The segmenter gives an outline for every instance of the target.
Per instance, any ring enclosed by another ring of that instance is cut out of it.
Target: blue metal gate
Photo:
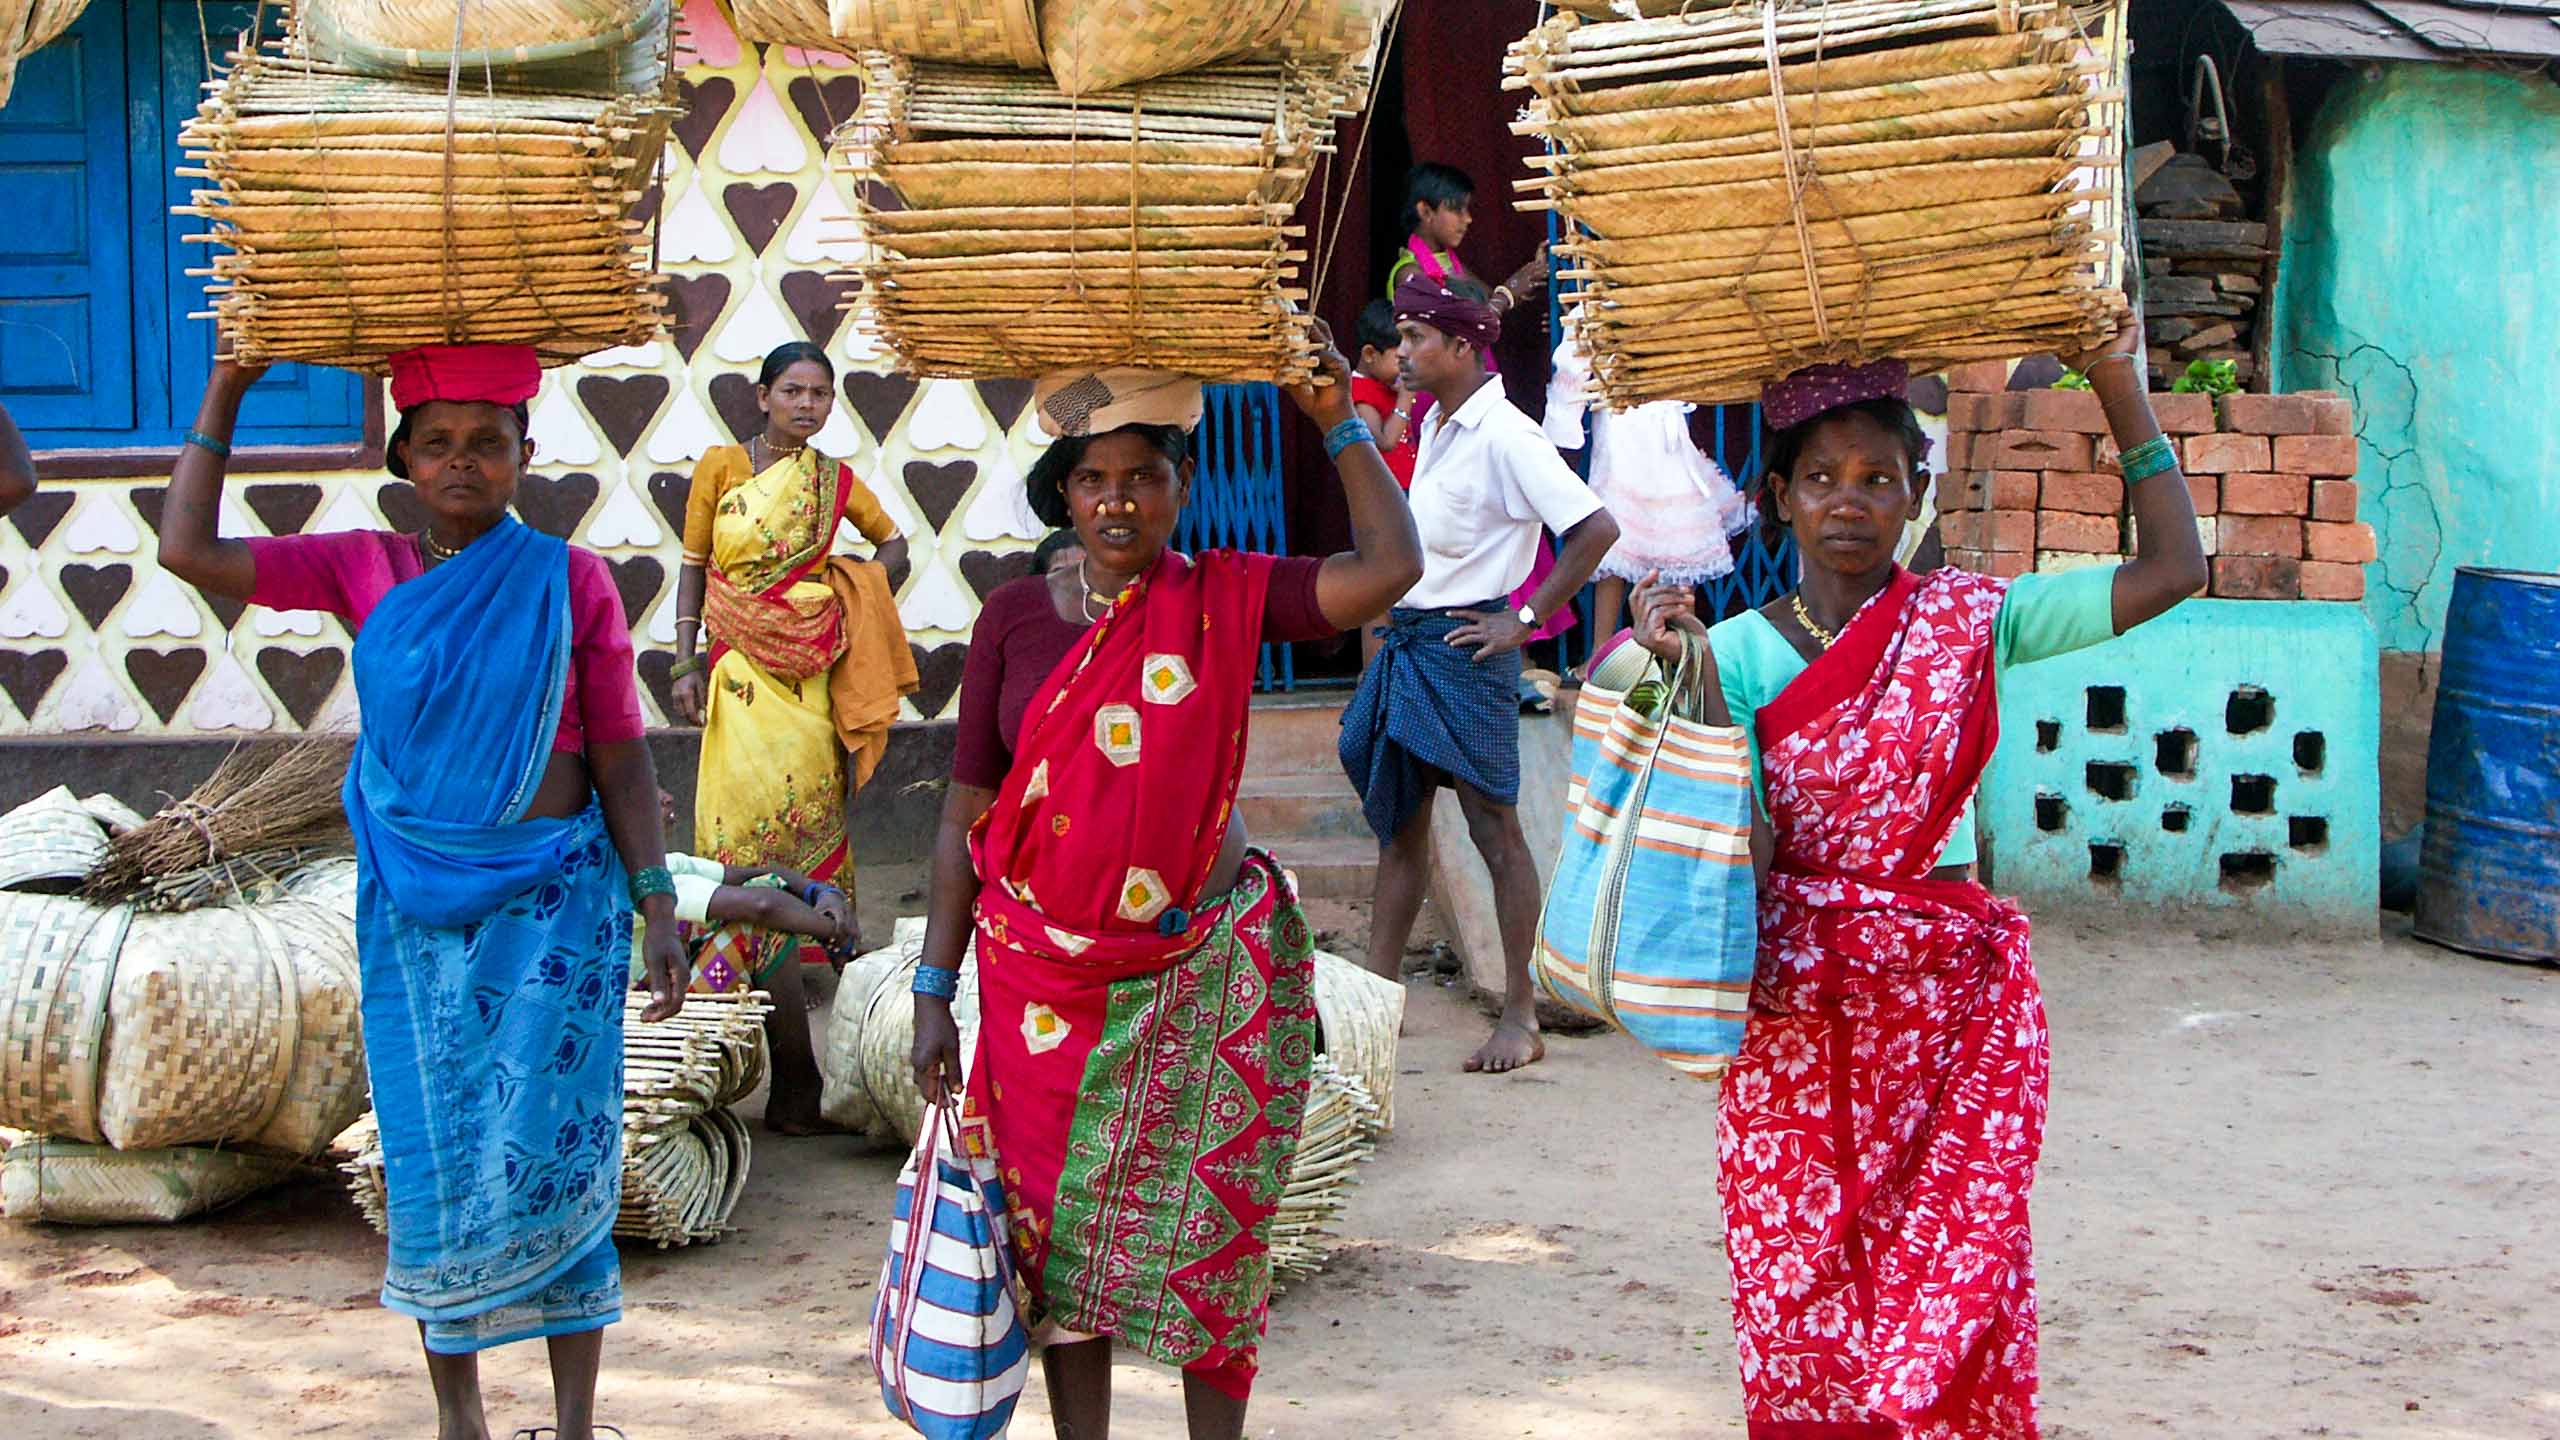
[[[1177,529],[1174,543],[1186,552],[1225,549],[1280,555],[1288,554],[1285,493],[1281,453],[1281,398],[1275,386],[1265,383],[1207,386],[1192,497]],[[1288,646],[1264,645],[1256,684],[1262,691],[1289,691],[1295,684],[1294,659]]]

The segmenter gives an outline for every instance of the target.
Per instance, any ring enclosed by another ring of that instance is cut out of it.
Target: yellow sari
[[[725,864],[787,867],[844,885],[850,882],[844,814],[848,752],[860,780],[876,765],[899,695],[915,688],[914,669],[881,567],[828,557],[839,520],[850,519],[876,545],[898,534],[875,497],[842,464],[805,449],[753,474],[743,447],[714,449],[696,468],[688,506],[684,559],[708,570],[704,620],[712,658],[697,781],[695,850]]]

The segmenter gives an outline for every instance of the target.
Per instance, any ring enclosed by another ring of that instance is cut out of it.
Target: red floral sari
[[[1033,697],[1011,772],[972,838],[980,889],[977,935],[982,1024],[965,1107],[970,1144],[992,1146],[1013,1204],[1018,1267],[1030,1291],[1032,1320],[1058,1338],[1108,1335],[1242,1398],[1250,1390],[1269,1294],[1269,1224],[1292,1163],[1315,1042],[1311,939],[1285,877],[1265,855],[1252,855],[1232,892],[1203,902],[1242,778],[1247,716],[1272,560],[1221,552],[1191,560],[1169,553],[1120,600]]]
[[[2026,1203],[2044,1127],[2049,1049],[2024,915],[1974,882],[1927,878],[1997,739],[1993,638],[2005,583],[1944,569],[1922,579],[1901,571],[1815,663],[1756,717],[1778,853],[1764,892],[1753,1016],[1720,1098],[1720,1179],[1750,1436],[1755,1440],[1884,1440],[1895,1437],[2031,1440],[2036,1434],[2036,1316]]]

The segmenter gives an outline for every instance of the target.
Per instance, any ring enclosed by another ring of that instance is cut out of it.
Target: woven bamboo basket
[[[1021,377],[1095,362],[1137,365],[1213,379],[1291,379],[1304,375],[1312,358],[1301,271],[1308,256],[1289,220],[1352,97],[1348,67],[1239,63],[1073,98],[1041,76],[921,62],[869,51],[870,82],[855,118],[838,133],[837,162],[856,182],[860,266],[854,319],[917,373],[975,378]]]
[[[23,58],[57,38],[77,20],[87,6],[89,0],[0,0],[0,105],[5,105],[12,91],[16,69]]]
[[[1001,64],[1032,72],[1047,69],[1034,0],[794,0],[735,0],[743,27],[748,9],[821,11],[821,33],[832,31],[833,48],[883,51],[915,58],[975,65]]]
[[[1356,1178],[1356,1167],[1373,1157],[1377,1138],[1390,1124],[1362,1081],[1337,1065],[1331,1056],[1316,1057],[1299,1138],[1287,1185],[1271,1220],[1269,1258],[1275,1292],[1321,1269],[1330,1247],[1327,1243]]]
[[[458,47],[466,66],[521,64],[626,42],[662,15],[663,0],[376,0],[299,0],[296,13],[317,44],[358,46],[384,56],[410,56],[409,68],[444,67]]]
[[[0,890],[77,890],[80,881],[108,852],[108,835],[93,812],[66,787],[58,787],[0,818]]]
[[[1620,5],[1588,0],[1511,47],[1505,85],[1533,93],[1517,131],[1550,142],[1519,187],[1524,207],[1557,212],[1567,237],[1554,249],[1558,273],[1582,291],[1574,322],[1603,394],[1620,406],[1667,398],[1726,403],[1755,397],[1762,382],[1814,362],[1896,355],[1922,371],[1959,360],[2086,347],[2125,323],[2120,91],[2114,88],[2123,10],[2099,12],[2099,40],[2058,0],[1849,0],[1819,5]]]
[[[120,1150],[79,1142],[39,1138],[12,1145],[0,1159],[0,1214],[13,1221],[70,1224],[170,1223],[226,1206],[287,1178],[297,1166],[292,1160],[206,1146]]]
[[[554,365],[657,334],[663,316],[643,227],[628,218],[655,175],[675,107],[665,0],[640,7],[641,38],[612,47],[605,74],[564,73],[561,61],[502,70],[464,64],[459,91],[449,92],[444,58],[416,73],[376,74],[318,52],[310,25],[243,54],[181,136],[191,164],[179,173],[202,182],[186,212],[206,217],[217,252],[204,272],[215,317],[243,360],[293,360],[380,372],[389,353],[436,342],[529,343]]]
[[[1042,0],[1038,26],[1049,69],[1066,95],[1078,96],[1121,88],[1159,77],[1190,72],[1234,58],[1267,56],[1307,61],[1352,61],[1373,52],[1394,0],[1140,0]],[[838,0],[840,10],[857,0]]]

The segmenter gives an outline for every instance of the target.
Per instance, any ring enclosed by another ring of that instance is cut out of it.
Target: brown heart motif
[[[128,494],[135,508],[155,537],[159,534],[165,509],[167,486],[136,488]]]
[[[19,506],[9,517],[18,529],[30,550],[40,549],[43,543],[67,515],[75,502],[75,496],[59,491],[38,491]]]
[[[754,381],[748,376],[732,372],[716,376],[709,387],[714,408],[739,443],[745,443],[751,436],[764,432],[767,418],[757,404]]]
[[[1035,382],[1021,379],[994,379],[977,381],[981,398],[987,406],[1000,431],[1009,433],[1018,417],[1033,395]]]
[[[516,511],[532,528],[567,540],[595,503],[601,489],[595,475],[574,473],[554,478],[529,473],[520,479],[516,497]]]
[[[893,596],[903,591],[908,579],[912,574],[912,558],[887,568],[887,582]]]
[[[723,192],[724,205],[752,252],[762,254],[799,202],[800,188],[789,180],[760,186],[742,182],[730,184]]]
[[[22,716],[31,717],[67,666],[66,656],[57,649],[31,653],[0,650],[0,689],[6,692]]]
[[[672,724],[681,724],[672,700],[672,677],[670,673],[675,657],[669,651],[653,649],[640,652],[636,659],[637,673],[655,700],[661,713]]]
[[[671,472],[659,472],[652,475],[646,483],[647,492],[671,530],[681,535],[686,522],[686,513],[691,487],[690,476]]]
[[[679,82],[684,112],[673,122],[673,131],[688,154],[698,161],[706,145],[737,97],[735,84],[727,78],[715,77],[696,84],[689,81]]]
[[[132,585],[132,566],[120,563],[101,566],[65,564],[59,572],[60,585],[93,631],[101,630],[108,617]]]
[[[724,275],[713,273],[690,277],[671,276],[666,283],[671,306],[670,334],[681,354],[689,361],[725,309],[732,293],[732,282]]]
[[[234,629],[247,608],[245,601],[200,592],[210,607],[214,612],[222,632],[226,634]]]
[[[1948,408],[1948,387],[1944,375],[1927,375],[1910,378],[1906,386],[1906,399],[1915,410],[1924,414],[1943,416]]]
[[[204,650],[190,648],[170,651],[135,650],[128,652],[125,662],[127,673],[163,723],[171,721],[206,667],[207,659]]]
[[[963,554],[958,561],[960,571],[982,602],[998,587],[1031,574],[1031,551],[1023,550],[1011,552],[973,551]]]
[[[665,569],[658,559],[643,557],[608,561],[622,603],[624,616],[633,623],[644,622],[664,583]]]
[[[909,461],[904,468],[904,480],[909,494],[924,511],[931,530],[938,534],[976,479],[977,465],[966,459],[937,465],[921,461]]]
[[[919,677],[918,688],[911,697],[919,715],[928,720],[940,718],[959,687],[966,660],[967,644],[951,643],[928,649],[910,644]]]
[[[253,484],[245,490],[245,502],[273,536],[299,534],[320,505],[324,492],[318,484]]]
[[[849,403],[875,440],[886,442],[920,386],[915,379],[901,374],[849,370],[843,377],[843,390]]]
[[[2060,378],[2066,369],[2058,357],[2051,354],[2036,354],[2021,359],[2012,370],[2007,389],[2014,391],[2022,391],[2049,388]]]
[[[428,513],[408,481],[394,481],[378,488],[376,498],[377,506],[387,523],[395,530],[413,534],[424,531],[428,522]]]
[[[629,218],[646,227],[655,221],[664,202],[665,191],[663,181],[653,180],[631,207]]]
[[[831,343],[845,317],[843,302],[844,289],[835,276],[813,271],[796,271],[784,275],[779,283],[779,289],[786,304],[812,340],[823,348]]]
[[[604,432],[617,454],[627,456],[666,402],[672,386],[664,375],[645,374],[623,378],[588,375],[577,381],[577,394],[580,402]]]
[[[823,144],[832,134],[834,129],[851,117],[859,106],[861,93],[861,77],[848,75],[824,80],[806,76],[791,80],[785,91],[810,134]]]
[[[271,690],[278,696],[298,726],[308,728],[334,694],[346,666],[345,652],[333,646],[302,652],[271,646],[258,652],[257,668]]]

